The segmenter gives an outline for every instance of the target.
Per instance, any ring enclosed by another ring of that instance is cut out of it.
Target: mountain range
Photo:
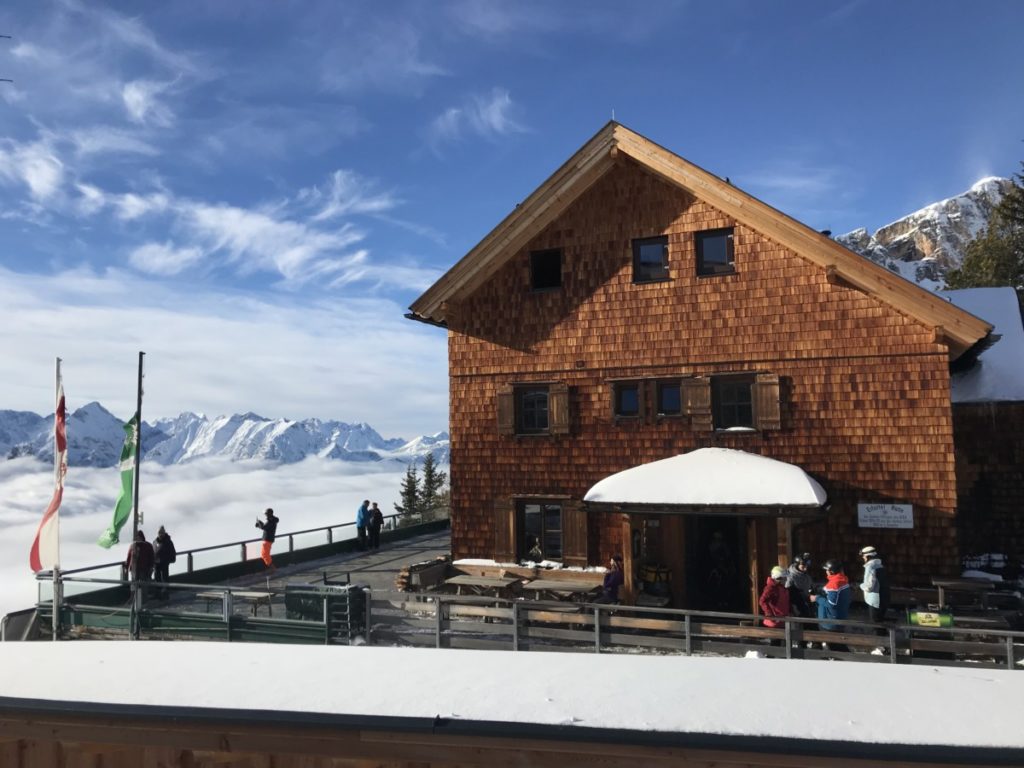
[[[985,228],[994,209],[1013,186],[1013,181],[1004,178],[988,177],[979,181],[964,193],[932,204],[880,228],[872,234],[863,228],[835,237],[836,241],[911,281],[931,290],[943,288],[947,271],[961,266],[967,244]]]
[[[251,413],[211,418],[187,412],[173,418],[143,423],[141,460],[167,465],[185,463],[209,457],[225,457],[233,460],[260,459],[283,464],[297,462],[310,456],[354,462],[392,461],[407,464],[432,454],[437,463],[449,463],[449,437],[445,431],[407,441],[400,438],[385,439],[366,423],[352,424],[337,421],[270,419]],[[67,415],[68,463],[72,466],[108,467],[118,464],[125,435],[122,421],[95,401]],[[53,461],[53,418],[22,411],[0,410],[0,455],[9,458],[30,455],[48,462]]]

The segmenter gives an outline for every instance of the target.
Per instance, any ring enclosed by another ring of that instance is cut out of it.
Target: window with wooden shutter
[[[494,550],[493,557],[499,562],[511,562],[515,560],[515,506],[512,498],[500,498],[493,501]]]
[[[757,374],[753,385],[755,425],[758,430],[779,430],[781,426],[780,401],[780,382],[777,374]]]
[[[711,431],[713,427],[711,405],[711,394],[710,381],[705,378],[682,379],[682,396],[686,415],[690,417],[692,429],[696,431]]]
[[[515,391],[513,386],[509,384],[507,385],[500,385],[497,394],[497,422],[498,434],[503,435],[513,435],[515,432]]]
[[[565,383],[556,383],[549,386],[549,434],[568,434],[570,430],[569,397],[569,389]]]

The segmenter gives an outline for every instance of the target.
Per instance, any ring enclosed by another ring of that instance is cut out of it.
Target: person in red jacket
[[[784,626],[784,622],[776,620],[770,617],[781,617],[790,615],[791,606],[789,593],[785,586],[786,571],[779,565],[772,568],[771,574],[767,579],[759,600],[759,606],[765,617],[763,624],[768,627],[779,627]]]

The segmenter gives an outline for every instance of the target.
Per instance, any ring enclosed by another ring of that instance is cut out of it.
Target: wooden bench
[[[534,592],[534,599],[541,600],[546,599],[558,601],[586,602],[591,598],[596,597],[596,592],[601,589],[601,586],[592,582],[555,579],[537,579],[523,583],[522,587],[523,591]]]
[[[517,577],[480,577],[464,574],[447,579],[443,583],[447,586],[454,586],[458,595],[466,594],[502,596],[508,593],[512,587],[522,581]]]

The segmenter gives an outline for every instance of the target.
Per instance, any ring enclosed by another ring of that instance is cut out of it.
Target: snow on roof
[[[420,649],[404,648],[153,641],[125,642],[4,643],[0,648],[0,691],[3,698],[141,706],[201,708],[344,716],[421,718],[616,729],[674,734],[709,734],[867,743],[1012,748],[1024,748],[1024,729],[1019,728],[1024,696],[1024,673],[1018,671],[768,659]]]
[[[967,403],[1024,400],[1024,327],[1016,294],[1012,287],[979,288],[944,291],[939,294],[966,311],[991,323],[994,327],[993,334],[1001,337],[990,347],[981,353],[976,364],[967,371],[955,373],[951,378],[951,398],[954,403]]]
[[[584,497],[584,501],[624,504],[690,505],[770,505],[820,506],[826,502],[827,494],[821,486],[797,466],[747,452],[722,448],[703,448],[688,453],[631,468],[605,478],[593,486]]]

